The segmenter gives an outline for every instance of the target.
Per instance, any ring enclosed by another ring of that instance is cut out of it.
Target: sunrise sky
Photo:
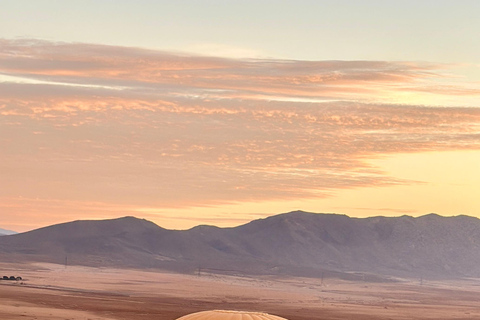
[[[421,215],[432,212],[447,215],[467,214],[480,217],[480,40],[480,1],[353,1],[249,1],[106,1],[2,0],[0,14],[0,228],[23,231],[69,220],[113,218],[128,215],[149,219],[163,227],[183,229],[202,224],[233,226],[274,214],[296,210],[343,213],[356,217],[375,216]]]

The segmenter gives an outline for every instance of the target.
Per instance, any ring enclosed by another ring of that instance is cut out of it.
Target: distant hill
[[[166,230],[151,222],[131,217],[110,220],[92,221],[76,221],[43,228],[20,234],[0,238],[0,260],[5,261],[39,261],[96,266],[105,266],[143,268],[157,268],[191,273],[201,271],[255,274],[278,274],[312,276],[334,275],[354,277],[356,273],[403,277],[480,277],[480,220],[469,216],[443,217],[433,214],[415,218],[409,216],[393,217],[351,218],[345,215],[309,213],[297,211],[253,221],[244,225],[233,228],[221,228],[210,226],[200,226],[187,230]]]
[[[3,229],[0,228],[0,236],[7,235],[16,234],[17,232],[9,230]]]

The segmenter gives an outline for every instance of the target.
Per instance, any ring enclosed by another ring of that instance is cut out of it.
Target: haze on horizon
[[[143,1],[141,6],[131,1],[6,1],[2,5],[0,24],[0,228],[23,231],[69,220],[111,218],[128,215],[146,218],[163,227],[185,229],[202,223],[229,227],[273,214],[295,210],[345,213],[351,216],[443,214],[480,216],[480,203],[477,199],[480,177],[480,46],[476,34],[480,28],[480,3],[476,1],[361,1],[303,1],[297,2],[245,1],[236,3],[220,1]]]

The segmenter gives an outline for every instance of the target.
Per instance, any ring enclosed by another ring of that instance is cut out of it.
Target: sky
[[[446,216],[464,214],[480,217],[480,41],[480,1],[320,1],[108,1],[2,0],[0,15],[0,228],[24,231],[71,220],[115,218],[128,215],[148,219],[165,228],[186,229],[203,223],[227,227],[275,214],[296,210],[343,213],[353,217],[419,215],[435,212]]]

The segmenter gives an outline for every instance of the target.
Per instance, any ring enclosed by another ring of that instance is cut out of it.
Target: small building
[[[0,280],[18,281],[24,280],[21,278],[23,277],[17,276],[2,276],[4,277],[0,278]]]

